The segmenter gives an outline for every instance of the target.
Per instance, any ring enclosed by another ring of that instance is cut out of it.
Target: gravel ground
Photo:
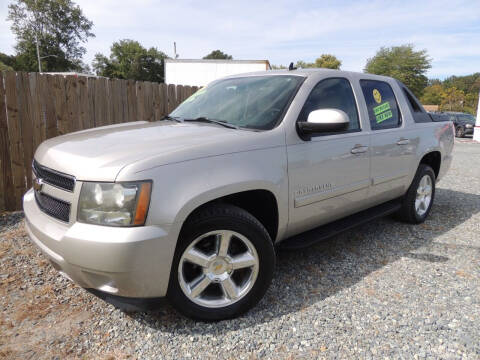
[[[386,218],[362,226],[303,251],[280,253],[274,281],[264,300],[254,309],[239,319],[214,323],[195,322],[181,316],[166,304],[153,313],[131,313],[119,310],[90,294],[59,275],[25,236],[22,212],[0,215],[0,291],[2,312],[0,316],[0,357],[29,359],[46,358],[165,358],[280,359],[317,358],[406,358],[480,359],[480,145],[468,141],[457,141],[452,169],[438,185],[435,204],[430,217],[423,225],[411,226]]]

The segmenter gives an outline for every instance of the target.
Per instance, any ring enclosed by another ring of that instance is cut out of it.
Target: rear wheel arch
[[[440,151],[436,150],[438,151],[432,151],[425,154],[423,156],[421,159],[417,168],[422,164],[424,164],[430,166],[433,170],[435,174],[435,178],[438,178],[439,172],[440,174],[441,160],[441,155]]]

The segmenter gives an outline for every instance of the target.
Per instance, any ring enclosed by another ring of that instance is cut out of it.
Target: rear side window
[[[403,88],[404,95],[405,95],[413,112],[423,112],[423,111],[420,105],[413,97],[406,88]]]
[[[400,127],[401,123],[401,117],[398,104],[392,89],[388,83],[382,81],[372,80],[361,80],[360,83],[368,110],[370,122],[372,130],[377,130]]]
[[[347,132],[360,131],[359,118],[356,104],[352,88],[348,80],[344,78],[329,78],[319,82],[313,89],[309,95],[305,103],[299,116],[299,121],[306,121],[311,111],[322,109],[338,109],[343,111],[349,116],[350,122]],[[328,135],[333,133],[322,133],[322,135]]]
[[[428,114],[418,100],[408,88],[402,83],[398,81],[399,84],[402,89],[413,117],[413,118],[416,123],[431,122],[432,118]]]

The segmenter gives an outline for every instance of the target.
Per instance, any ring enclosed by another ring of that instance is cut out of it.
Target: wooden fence
[[[94,127],[140,120],[154,121],[159,120],[174,109],[184,100],[196,91],[197,87],[164,84],[126,80],[41,74],[37,73],[7,72],[0,72],[0,210],[21,210],[22,196],[32,184],[32,162],[34,153],[38,145],[46,139],[71,132]]]

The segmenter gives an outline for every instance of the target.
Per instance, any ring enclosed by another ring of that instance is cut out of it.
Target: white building
[[[212,81],[225,76],[233,75],[250,72],[270,70],[271,66],[268,60],[223,60],[203,59],[199,60],[191,59],[165,59],[165,83],[169,84],[199,86],[204,86]]]

